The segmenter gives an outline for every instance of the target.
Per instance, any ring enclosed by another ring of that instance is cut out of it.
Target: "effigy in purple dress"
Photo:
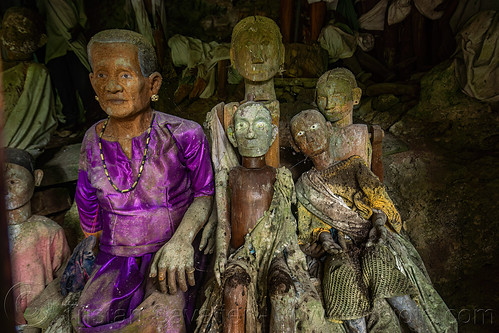
[[[78,330],[82,332],[102,332],[124,326],[132,321],[132,312],[143,300],[151,261],[154,255],[173,235],[187,209],[195,197],[212,196],[214,192],[213,176],[208,143],[200,125],[194,122],[163,113],[154,111],[149,147],[142,175],[135,189],[126,193],[120,193],[113,188],[105,173],[99,150],[99,136],[94,125],[86,132],[82,145],[79,176],[75,198],[78,207],[82,229],[87,233],[102,231],[95,268],[83,291],[78,305],[73,312],[73,319],[77,318]],[[129,189],[136,179],[145,149],[148,131],[132,139],[132,156],[129,160],[117,142],[102,140],[102,150],[111,179],[119,189]],[[193,298],[188,291],[185,295],[184,314],[193,313]]]

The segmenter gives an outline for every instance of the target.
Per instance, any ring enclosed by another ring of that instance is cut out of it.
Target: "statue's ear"
[[[150,87],[152,95],[153,94],[158,94],[162,83],[162,77],[160,73],[158,72],[153,72],[153,73],[149,75],[148,79],[150,83],[151,87]]]
[[[353,104],[354,105],[358,105],[360,102],[361,97],[362,93],[362,89],[358,87],[357,87],[352,90]]]
[[[42,170],[41,169],[37,169],[35,170],[34,171],[34,178],[35,186],[40,186],[41,182],[43,178],[43,174],[44,174]]]
[[[235,134],[233,125],[229,125],[227,128],[227,136],[232,145],[237,148],[238,147],[236,137],[235,139]]]

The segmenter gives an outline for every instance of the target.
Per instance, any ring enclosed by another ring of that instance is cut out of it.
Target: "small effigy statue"
[[[446,305],[434,289],[417,252],[401,233],[402,229],[401,218],[382,183],[371,171],[363,159],[355,155],[338,162],[331,153],[329,133],[336,131],[318,110],[305,110],[291,119],[291,132],[296,145],[314,163],[314,168],[301,176],[296,185],[296,192],[298,200],[298,225],[299,239],[304,243],[320,243],[327,253],[322,281],[322,288],[327,316],[330,320],[343,321],[351,332],[368,332],[365,317],[373,313],[375,302],[384,299],[393,307],[399,318],[414,332],[457,332],[456,322]],[[391,331],[399,327],[398,322]]]
[[[70,255],[70,251],[63,229],[55,222],[44,216],[32,215],[31,202],[35,187],[39,185],[43,177],[43,171],[34,167],[34,159],[29,153],[23,150],[12,148],[4,148],[5,158],[4,172],[6,191],[5,195],[13,284],[12,290],[15,302],[15,321],[19,328],[23,327],[26,332],[34,329],[27,326],[23,315],[26,308],[35,297],[40,294],[51,281],[60,276]]]
[[[34,61],[34,52],[46,43],[47,37],[43,32],[44,28],[42,19],[37,13],[27,8],[19,7],[11,7],[5,13],[1,24],[0,35],[0,44],[2,59],[2,78],[4,102],[4,114],[1,122],[2,126],[3,142],[6,147],[15,148],[26,150],[35,157],[41,154],[49,141],[51,134],[57,128],[56,105],[52,89],[52,85],[48,70],[44,65]]]
[[[297,326],[303,327],[303,331],[314,328],[320,331],[336,331],[334,325],[325,321],[324,313],[319,296],[310,281],[306,268],[306,260],[299,248],[296,236],[296,222],[291,212],[291,204],[294,199],[294,188],[290,172],[285,168],[275,169],[265,163],[265,155],[277,135],[277,127],[273,125],[270,112],[263,103],[249,101],[239,106],[234,114],[234,124],[228,128],[228,138],[237,149],[242,157],[242,164],[231,169],[226,178],[217,177],[217,195],[227,206],[218,210],[218,227],[217,232],[215,272],[218,283],[212,283],[207,289],[207,299],[201,310],[202,315],[198,321],[197,332],[266,332],[295,332]],[[225,183],[225,190],[218,186]]]

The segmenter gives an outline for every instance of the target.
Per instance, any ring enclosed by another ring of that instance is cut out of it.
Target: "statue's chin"
[[[239,152],[241,156],[246,157],[260,157],[264,155],[265,155],[268,150],[268,148],[265,150],[253,150],[255,149],[249,150],[243,150],[240,148],[239,147]]]

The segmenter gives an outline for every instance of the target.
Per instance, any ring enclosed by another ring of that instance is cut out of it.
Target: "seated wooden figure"
[[[70,251],[63,229],[55,222],[43,216],[32,215],[31,208],[31,200],[35,186],[39,185],[43,176],[43,171],[39,169],[35,170],[33,157],[26,151],[13,148],[5,148],[5,162],[4,171],[6,190],[5,194],[12,270],[13,286],[12,290],[15,302],[15,315],[16,325],[26,325],[23,315],[24,311],[33,299],[44,290],[47,284],[62,274],[62,270],[70,255]]]
[[[363,159],[355,155],[338,162],[332,154],[328,133],[336,131],[318,110],[304,110],[291,120],[291,130],[294,141],[301,151],[313,161],[314,168],[301,176],[296,185],[296,192],[298,200],[298,223],[299,239],[305,243],[319,242],[327,253],[322,286],[327,317],[332,320],[345,321],[351,332],[367,332],[365,317],[373,312],[374,301],[385,298],[402,320],[415,332],[454,332],[456,323],[445,304],[433,288],[417,252],[400,233],[402,228],[401,218],[381,182],[371,171]],[[419,300],[419,307],[414,300]]]
[[[130,30],[112,29],[97,32],[87,45],[92,70],[90,79],[102,110],[108,114],[107,120],[98,122],[87,130],[81,148],[79,175],[75,195],[82,228],[85,234],[98,236],[99,251],[96,255],[94,269],[72,314],[73,327],[77,332],[130,331],[185,332],[189,327],[195,305],[196,291],[204,270],[203,259],[193,245],[197,234],[205,223],[211,210],[213,190],[213,176],[208,143],[200,124],[155,110],[151,103],[157,100],[162,78],[158,70],[154,48],[143,36]]]

